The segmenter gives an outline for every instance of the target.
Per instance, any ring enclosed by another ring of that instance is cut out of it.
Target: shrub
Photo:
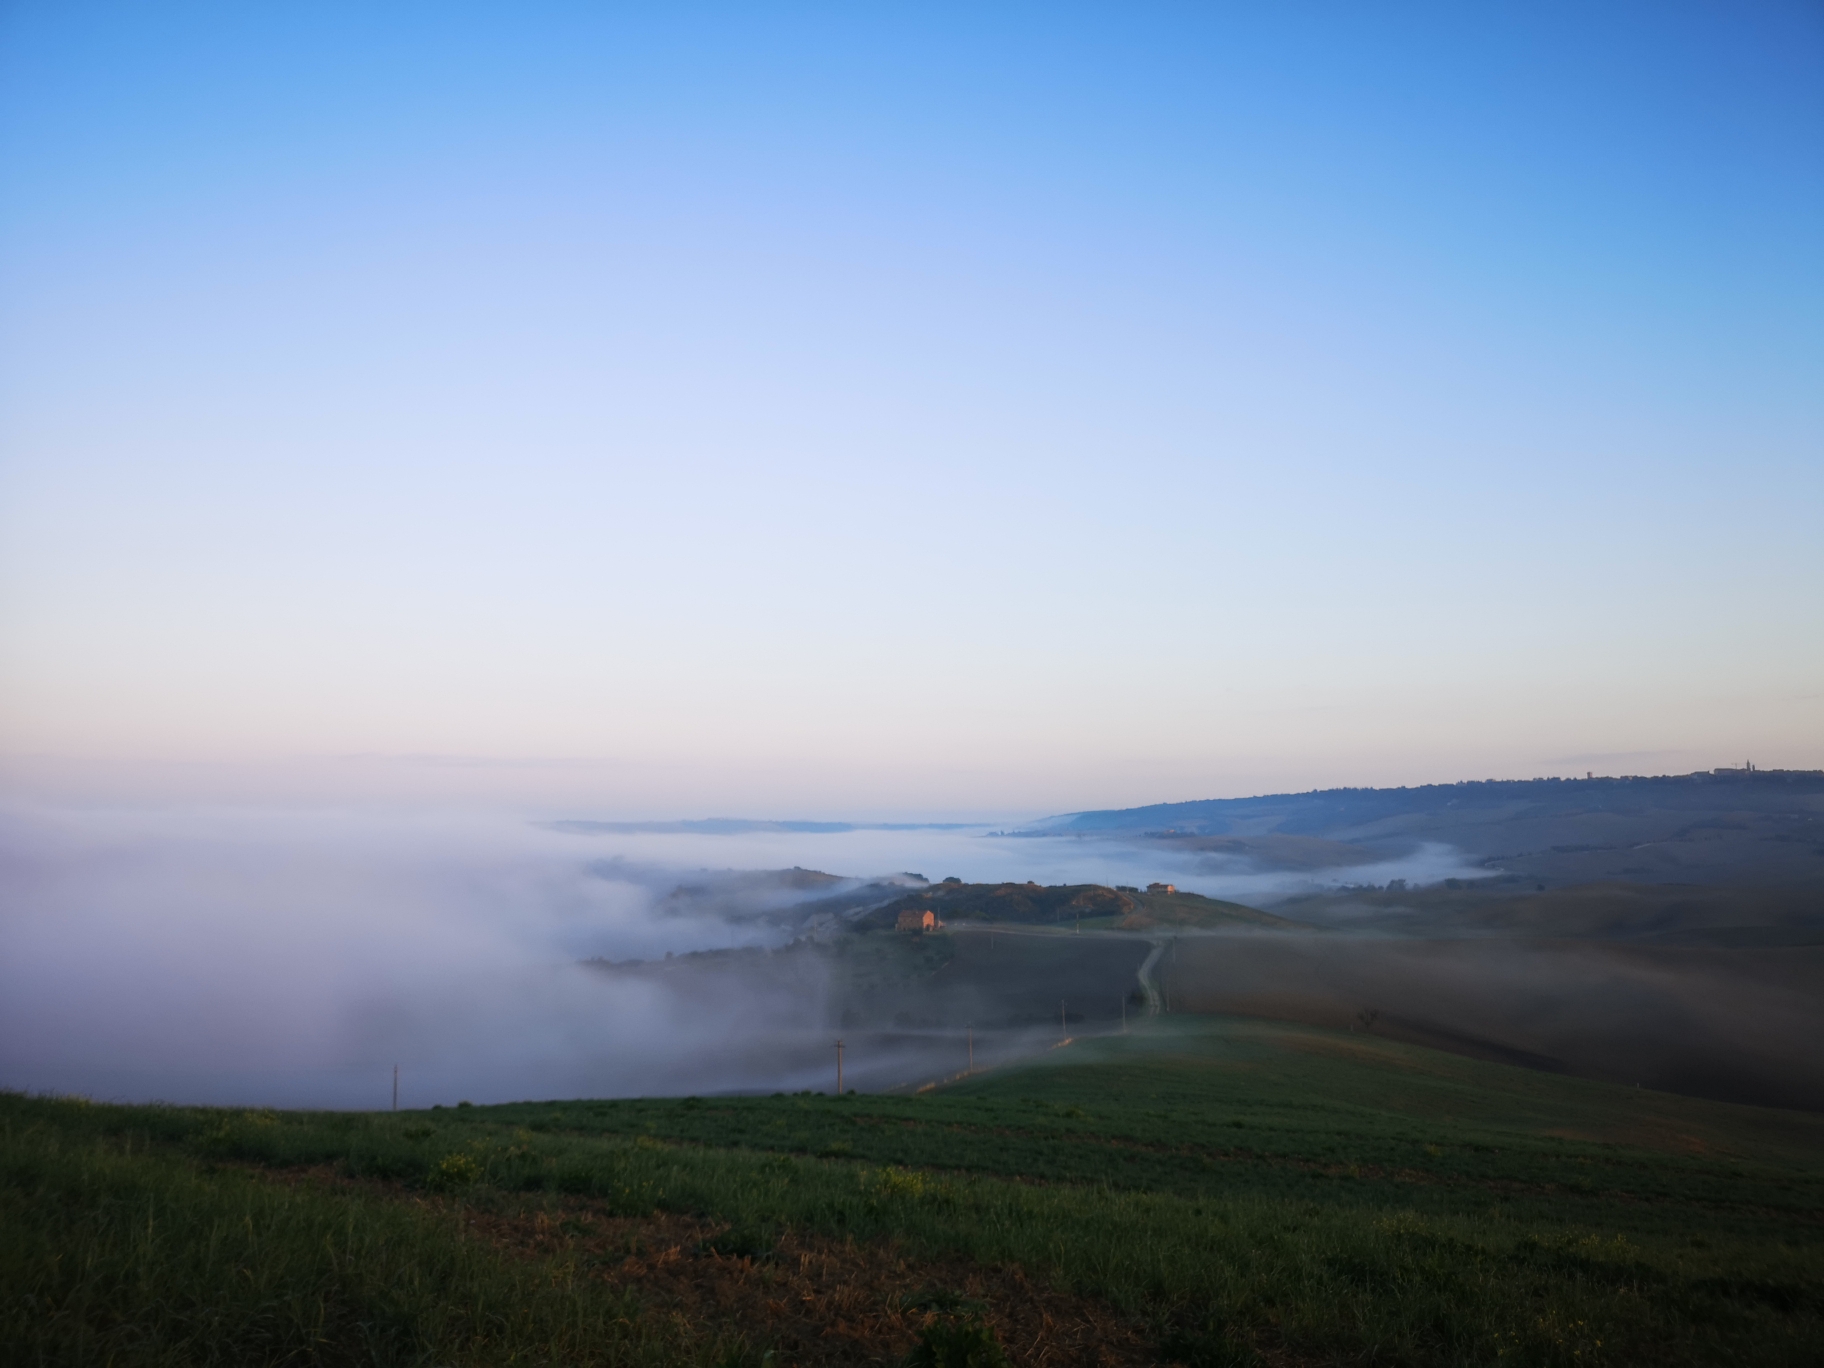
[[[1162,1357],[1169,1363],[1180,1364],[1187,1368],[1251,1368],[1260,1362],[1259,1356],[1243,1332],[1220,1316],[1210,1316],[1198,1325],[1180,1328],[1167,1338],[1161,1346]]]
[[[1009,1361],[992,1327],[973,1317],[946,1317],[933,1320],[921,1330],[918,1343],[903,1360],[904,1368],[1008,1368]]]
[[[433,1166],[427,1178],[427,1185],[435,1190],[448,1191],[471,1187],[480,1179],[482,1172],[480,1163],[470,1155],[454,1153],[446,1156]]]
[[[753,1225],[737,1224],[715,1236],[702,1242],[700,1247],[704,1252],[713,1253],[726,1258],[742,1258],[767,1261],[775,1256],[778,1240],[776,1233],[766,1225]]]

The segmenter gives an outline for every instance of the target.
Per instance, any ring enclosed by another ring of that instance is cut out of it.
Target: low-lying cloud
[[[643,1089],[688,1067],[725,1036],[757,1021],[791,1026],[815,1013],[811,1001],[674,1002],[659,985],[632,978],[609,983],[577,962],[592,956],[621,960],[778,939],[765,924],[652,914],[667,872],[648,868],[604,878],[569,839],[509,819],[129,812],[13,814],[0,821],[0,885],[6,894],[0,969],[0,1082],[12,1087],[79,1091],[112,1098],[377,1106],[389,1098],[392,1064],[401,1064],[407,1103]]]
[[[0,815],[0,1085],[131,1100],[345,1106],[386,1106],[395,1062],[401,1067],[401,1105],[539,1097],[819,1086],[830,1026],[817,977],[754,974],[709,997],[676,992],[663,975],[603,974],[581,962],[653,960],[703,949],[782,946],[792,929],[765,915],[797,895],[775,889],[748,897],[671,898],[677,884],[714,882],[713,871],[810,867],[870,878],[902,871],[983,881],[1136,883],[1162,877],[1213,895],[1259,899],[1311,883],[1309,875],[1267,875],[1248,865],[1101,840],[1007,838],[954,829],[573,834],[507,815],[252,811],[15,809]],[[1455,869],[1453,853],[1432,850],[1377,867],[1379,876],[1417,879]],[[1361,871],[1331,870],[1325,882],[1347,882]]]

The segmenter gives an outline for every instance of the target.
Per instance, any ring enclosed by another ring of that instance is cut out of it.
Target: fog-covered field
[[[393,1064],[402,1066],[402,1100],[413,1102],[785,1085],[823,1057],[828,1035],[820,983],[753,977],[713,995],[682,993],[660,977],[602,976],[577,967],[582,959],[651,960],[704,949],[782,944],[791,933],[767,922],[705,912],[665,895],[709,870],[809,867],[862,878],[910,870],[936,878],[1125,882],[1167,877],[1214,892],[1263,889],[1273,882],[1238,862],[1175,861],[1111,842],[991,837],[984,828],[805,832],[571,834],[513,815],[417,812],[14,809],[0,819],[0,1085],[85,1092],[108,1098],[341,1105],[389,1105]],[[1429,851],[1396,866],[1409,874],[1441,862]],[[761,1039],[774,1066],[748,1059]]]
[[[1146,942],[1079,942],[1082,954],[1029,946],[994,957],[968,935],[940,938],[915,958],[902,942],[839,935],[851,915],[933,881],[1140,884],[1156,880],[1313,920],[1311,932],[1185,939],[1167,964],[1175,1006],[1349,1024],[1489,1057],[1747,1100],[1819,1105],[1824,1087],[1792,1043],[1816,1033],[1815,948],[1622,947],[1609,932],[1569,940],[1536,919],[1498,935],[1447,900],[1414,921],[1407,895],[1322,894],[1340,887],[1425,885],[1485,874],[1452,846],[1429,841],[1378,863],[1275,870],[1244,854],[1134,836],[1006,836],[989,827],[636,829],[452,812],[13,808],[0,824],[0,1086],[120,1099],[361,1107],[390,1105],[396,1064],[402,1104],[834,1087],[834,1039],[847,1041],[845,1084],[870,1089],[912,1085],[962,1069],[973,1030],[979,1065],[1048,1047],[1065,1031],[1115,1029]],[[1480,901],[1484,922],[1507,904]]]

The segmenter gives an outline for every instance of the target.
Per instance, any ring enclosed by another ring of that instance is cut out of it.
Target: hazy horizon
[[[258,761],[140,760],[0,755],[0,801],[29,809],[254,807],[281,810],[482,811],[539,820],[670,822],[718,819],[871,823],[950,823],[1002,828],[1075,812],[1348,788],[1392,788],[1491,780],[1678,775],[1752,763],[1762,770],[1821,768],[1772,756],[1704,755],[1694,764],[1691,750],[1563,757],[1506,773],[1412,773],[1381,781],[1323,771],[1275,787],[1223,775],[1156,790],[1133,778],[1100,794],[1081,781],[1058,780],[1026,802],[961,803],[962,794],[979,793],[980,783],[934,779],[905,786],[896,801],[875,793],[861,799],[839,787],[803,787],[779,781],[789,766],[731,777],[726,769],[680,775],[666,767],[630,767],[590,761],[439,756],[339,756]]]

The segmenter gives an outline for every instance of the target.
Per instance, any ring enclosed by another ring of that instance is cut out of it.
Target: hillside
[[[1095,836],[1160,843],[1177,851],[1247,859],[1263,867],[1289,869],[1331,868],[1370,861],[1427,842],[1448,843],[1492,869],[1551,884],[1608,880],[1824,887],[1824,771],[1726,771],[1675,776],[1471,782],[1389,789],[1342,789],[1083,812],[1053,818],[1027,829],[1028,836]]]
[[[1350,889],[1291,898],[1277,905],[1288,916],[1329,926],[1369,925],[1379,932],[1433,936],[1495,935],[1543,938],[1602,939],[1729,948],[1824,945],[1824,895],[1807,888],[1774,888],[1609,881],[1541,889],[1516,878],[1449,882],[1416,889]]]
[[[1292,931],[1309,929],[1296,922],[1254,908],[1193,893],[1153,894],[1098,885],[1039,885],[1035,883],[974,884],[947,882],[909,893],[867,914],[864,924],[891,928],[903,911],[931,911],[944,922],[1142,931],[1162,927],[1215,929],[1252,928]]]
[[[834,1033],[851,1040],[851,1078],[864,1088],[887,1088],[961,1068],[971,1031],[977,1058],[1001,1060],[1048,1047],[1060,1034],[1115,1029],[1161,993],[1174,1011],[1245,1015],[1336,1028],[1559,1073],[1735,1101],[1824,1111],[1824,1057],[1812,1046],[1824,1029],[1824,900],[1806,889],[1724,888],[1662,884],[1603,884],[1538,890],[1507,878],[1414,889],[1351,889],[1281,902],[1282,917],[1191,894],[1150,895],[1092,885],[946,884],[912,889],[871,885],[833,900],[849,909],[808,918],[810,932],[784,948],[694,953],[651,964],[597,965],[603,973],[658,982],[678,1001],[742,1003],[747,1030],[715,1045],[715,1068],[695,1086],[734,1089],[824,1076]],[[937,935],[896,931],[900,912],[931,910],[945,924]],[[1137,976],[1157,951],[1147,988]]]
[[[0,1098],[0,1340],[19,1361],[51,1363],[292,1362],[762,1366],[993,1362],[1101,1365],[1537,1364],[1810,1365],[1824,1354],[1824,1119],[1563,1079],[1340,1031],[1220,1019],[1159,1021],[910,1096],[781,1096],[549,1102],[391,1114],[239,1112]]]

